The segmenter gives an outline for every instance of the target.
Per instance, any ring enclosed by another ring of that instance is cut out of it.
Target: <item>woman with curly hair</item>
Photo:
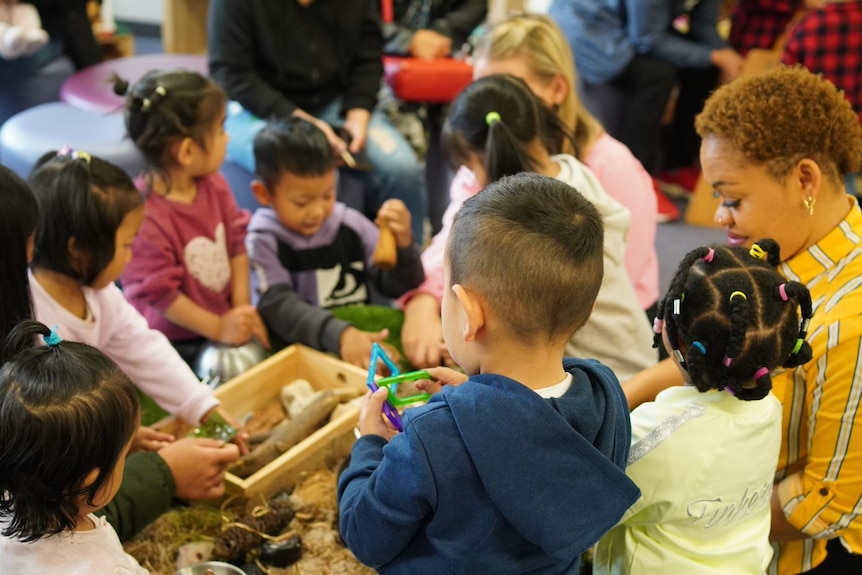
[[[704,177],[721,201],[715,213],[716,222],[726,229],[729,245],[750,247],[758,238],[771,237],[781,245],[779,270],[785,279],[802,283],[811,291],[813,314],[808,333],[813,359],[797,368],[773,372],[773,392],[783,405],[782,441],[772,494],[772,524],[770,536],[775,552],[769,574],[841,574],[862,572],[862,420],[856,417],[862,398],[862,284],[862,211],[843,186],[843,175],[858,170],[862,159],[862,130],[851,106],[831,83],[799,67],[780,67],[734,82],[715,91],[696,120],[697,131],[703,139],[700,154]],[[665,362],[636,376],[624,385],[631,407],[653,397],[656,391],[683,382],[672,363]]]

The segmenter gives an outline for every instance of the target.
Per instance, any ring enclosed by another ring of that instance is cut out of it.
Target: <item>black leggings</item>
[[[812,569],[799,575],[846,575],[862,573],[862,555],[858,554],[853,554],[847,551],[838,539],[832,539],[827,544],[827,556],[823,563]]]

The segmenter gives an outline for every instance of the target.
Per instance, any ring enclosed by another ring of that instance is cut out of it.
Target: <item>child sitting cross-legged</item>
[[[330,309],[338,306],[369,303],[371,283],[384,296],[394,298],[419,285],[425,279],[419,255],[413,241],[410,213],[402,202],[394,199],[383,202],[376,220],[392,230],[397,248],[397,263],[390,269],[384,270],[375,265],[373,256],[380,233],[377,227],[360,213],[336,201],[336,158],[324,134],[316,125],[301,119],[271,121],[255,136],[254,149],[257,177],[252,184],[254,195],[263,206],[256,211],[249,225],[246,243],[252,267],[252,288],[257,307],[268,329],[287,343],[301,343],[320,350],[337,353],[344,361],[367,367],[373,343],[386,337],[386,330],[376,333],[361,331],[350,324],[334,317]]]
[[[113,361],[93,347],[81,343],[61,341],[56,332],[37,322],[28,320],[18,325],[7,338],[6,349],[10,358],[0,372],[0,542],[0,563],[3,573],[15,574],[118,575],[147,575],[135,559],[125,553],[111,524],[93,514],[115,497],[123,478],[124,465],[141,418],[135,386]],[[34,337],[42,336],[47,345],[34,346]]]
[[[660,302],[656,326],[656,345],[662,341],[682,372],[688,385],[666,389],[651,403],[642,404],[631,413],[633,443],[626,473],[642,490],[642,497],[597,545],[594,566],[595,575],[651,573],[718,575],[765,573],[773,553],[769,543],[773,484],[781,439],[782,409],[779,400],[770,393],[772,371],[781,367],[794,367],[811,360],[811,349],[805,339],[813,305],[805,285],[783,279],[775,268],[779,261],[779,245],[771,239],[759,240],[752,248],[719,246],[697,248],[684,257],[664,299]]]
[[[468,376],[443,367],[428,369],[435,381],[421,384],[427,391],[438,391],[426,405],[404,411],[403,432],[398,433],[380,417],[386,388],[366,396],[360,413],[359,436],[338,486],[341,534],[349,549],[363,562],[384,573],[578,574],[581,553],[598,540],[638,497],[638,490],[623,472],[629,448],[630,430],[627,404],[614,373],[595,360],[563,359],[565,345],[590,315],[601,283],[603,264],[603,221],[596,208],[573,188],[559,180],[525,172],[491,183],[479,194],[467,200],[457,214],[449,236],[443,269],[444,292],[442,306],[443,337],[452,357]]]

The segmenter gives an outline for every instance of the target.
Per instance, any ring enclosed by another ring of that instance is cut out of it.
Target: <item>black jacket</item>
[[[379,0],[315,0],[305,8],[295,0],[212,0],[209,6],[208,37],[208,54],[210,74],[229,96],[255,115],[263,118],[288,116],[298,107],[312,114],[339,96],[343,98],[342,111],[354,108],[374,109],[382,75],[382,41]]]

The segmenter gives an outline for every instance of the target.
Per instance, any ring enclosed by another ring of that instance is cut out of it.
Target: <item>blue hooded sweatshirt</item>
[[[639,497],[639,490],[624,474],[631,434],[627,402],[613,372],[594,360],[565,359],[563,368],[574,376],[571,388],[561,397],[548,400],[510,378],[491,374],[477,375],[458,387],[446,387],[424,406],[404,411],[404,431],[387,443],[381,436],[362,436],[353,447],[350,464],[338,480],[340,531],[345,542],[359,560],[385,574],[427,573],[440,574],[578,574],[581,553],[595,543]]]

